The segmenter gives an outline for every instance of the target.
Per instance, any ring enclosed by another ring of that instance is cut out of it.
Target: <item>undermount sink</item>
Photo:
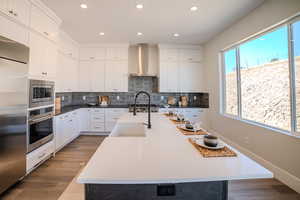
[[[127,123],[123,122],[125,123],[117,123],[115,127],[112,131],[110,135],[110,137],[145,137],[146,135],[146,128],[144,124],[143,123],[139,123],[125,122]]]

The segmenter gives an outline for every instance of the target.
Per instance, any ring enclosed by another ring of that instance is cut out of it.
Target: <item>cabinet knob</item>
[[[13,14],[16,18],[18,15],[17,13],[13,13]]]
[[[7,11],[11,14],[15,13],[12,11],[14,10],[12,10]]]
[[[48,32],[44,32],[45,35],[49,36],[49,33]]]

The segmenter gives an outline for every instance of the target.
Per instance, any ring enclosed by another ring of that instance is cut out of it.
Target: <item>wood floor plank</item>
[[[50,159],[30,174],[21,182],[16,185],[6,192],[0,199],[7,200],[56,200],[64,193],[62,200],[82,200],[82,195],[79,191],[83,191],[82,186],[75,183],[75,177],[87,162],[105,137],[100,136],[81,136],[57,153],[55,157]],[[300,200],[300,195],[282,183],[275,179],[263,179],[259,180],[229,181],[229,200]]]

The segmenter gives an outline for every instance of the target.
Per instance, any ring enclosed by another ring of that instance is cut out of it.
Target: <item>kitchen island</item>
[[[184,136],[169,119],[160,113],[152,114],[152,129],[147,129],[141,124],[147,120],[147,114],[138,113],[136,117],[127,112],[118,122],[110,137],[107,137],[99,147],[78,178],[79,183],[85,184],[85,194],[87,200],[103,199],[108,200],[156,200],[161,199],[200,200],[223,200],[227,199],[227,188],[228,180],[252,179],[263,178],[272,178],[274,174],[230,146],[237,153],[237,157],[204,158],[188,140],[187,136]]]

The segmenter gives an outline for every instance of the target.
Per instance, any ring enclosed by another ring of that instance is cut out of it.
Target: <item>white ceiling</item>
[[[263,0],[41,0],[63,20],[62,28],[66,32],[75,40],[80,43],[139,43],[143,42],[152,43],[171,43],[200,44],[212,38],[237,20],[246,15],[263,2]],[[141,3],[145,6],[143,10],[139,10],[135,7],[137,3]],[[197,6],[199,9],[195,13],[190,11],[191,6]],[[80,8],[80,3],[84,3],[88,5],[87,9]],[[179,33],[180,37],[174,38],[173,33]],[[142,32],[143,36],[138,37],[136,32]],[[105,36],[99,36],[99,32],[105,32]]]

